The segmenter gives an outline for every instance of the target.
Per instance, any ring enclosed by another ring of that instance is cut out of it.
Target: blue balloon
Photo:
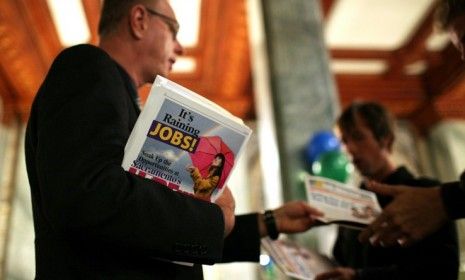
[[[314,134],[308,142],[305,150],[305,154],[306,158],[311,165],[321,154],[332,151],[340,151],[340,142],[333,132],[329,131],[319,131]]]

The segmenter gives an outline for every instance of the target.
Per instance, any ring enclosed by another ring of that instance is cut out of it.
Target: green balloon
[[[349,179],[349,177],[353,171],[353,165],[349,161],[347,157],[343,152],[339,151],[330,151],[322,154],[313,162],[312,167],[312,173],[315,175],[335,180],[344,183]]]

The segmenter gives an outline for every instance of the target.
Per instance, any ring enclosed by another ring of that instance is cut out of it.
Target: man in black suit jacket
[[[281,232],[299,232],[307,230],[313,223],[312,215],[319,213],[302,202],[291,202],[275,210],[265,221],[263,214],[252,214],[234,217],[234,200],[229,189],[213,204],[180,194],[156,183],[125,172],[121,166],[125,144],[139,114],[137,88],[152,81],[157,74],[167,76],[176,58],[183,50],[176,38],[178,24],[167,0],[105,0],[99,30],[101,41],[99,47],[80,45],[65,50],[56,58],[34,101],[26,133],[26,152],[27,170],[31,188],[36,242],[36,279],[202,279],[201,264],[230,261],[258,261],[260,237]],[[193,266],[181,265],[172,261],[197,263]]]

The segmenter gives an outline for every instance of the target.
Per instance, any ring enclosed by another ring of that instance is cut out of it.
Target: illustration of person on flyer
[[[193,182],[193,192],[195,197],[209,201],[214,201],[220,195],[224,188],[225,183],[230,173],[235,161],[235,154],[223,140],[220,136],[214,135],[216,136],[203,136],[199,137],[199,143],[195,151],[189,154],[192,163],[186,167]]]
[[[224,166],[225,160],[225,156],[221,153],[217,153],[214,157],[208,169],[208,175],[203,178],[198,168],[193,166],[188,166],[186,171],[190,172],[191,177],[194,182],[194,196],[201,199],[209,201],[212,194],[218,185],[220,181],[222,174]]]

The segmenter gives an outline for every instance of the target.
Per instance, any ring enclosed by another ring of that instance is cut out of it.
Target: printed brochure
[[[351,187],[333,180],[316,176],[307,175],[305,181],[307,197],[309,204],[323,212],[324,216],[317,218],[324,223],[336,223],[345,226],[358,228],[362,228],[370,223],[380,214],[382,210],[377,200],[375,193],[365,190]]]
[[[309,249],[307,249],[299,245],[292,241],[279,239],[274,241],[267,237],[261,240],[262,247],[269,255],[273,261],[284,274],[297,279],[310,280],[314,279],[316,275],[334,268],[334,265],[329,258]]]
[[[157,76],[153,84],[146,103],[133,129],[126,145],[122,167],[129,172],[155,181],[175,191],[213,202],[217,199],[224,189],[226,183],[251,134],[251,130],[241,120],[209,100],[161,76]]]

